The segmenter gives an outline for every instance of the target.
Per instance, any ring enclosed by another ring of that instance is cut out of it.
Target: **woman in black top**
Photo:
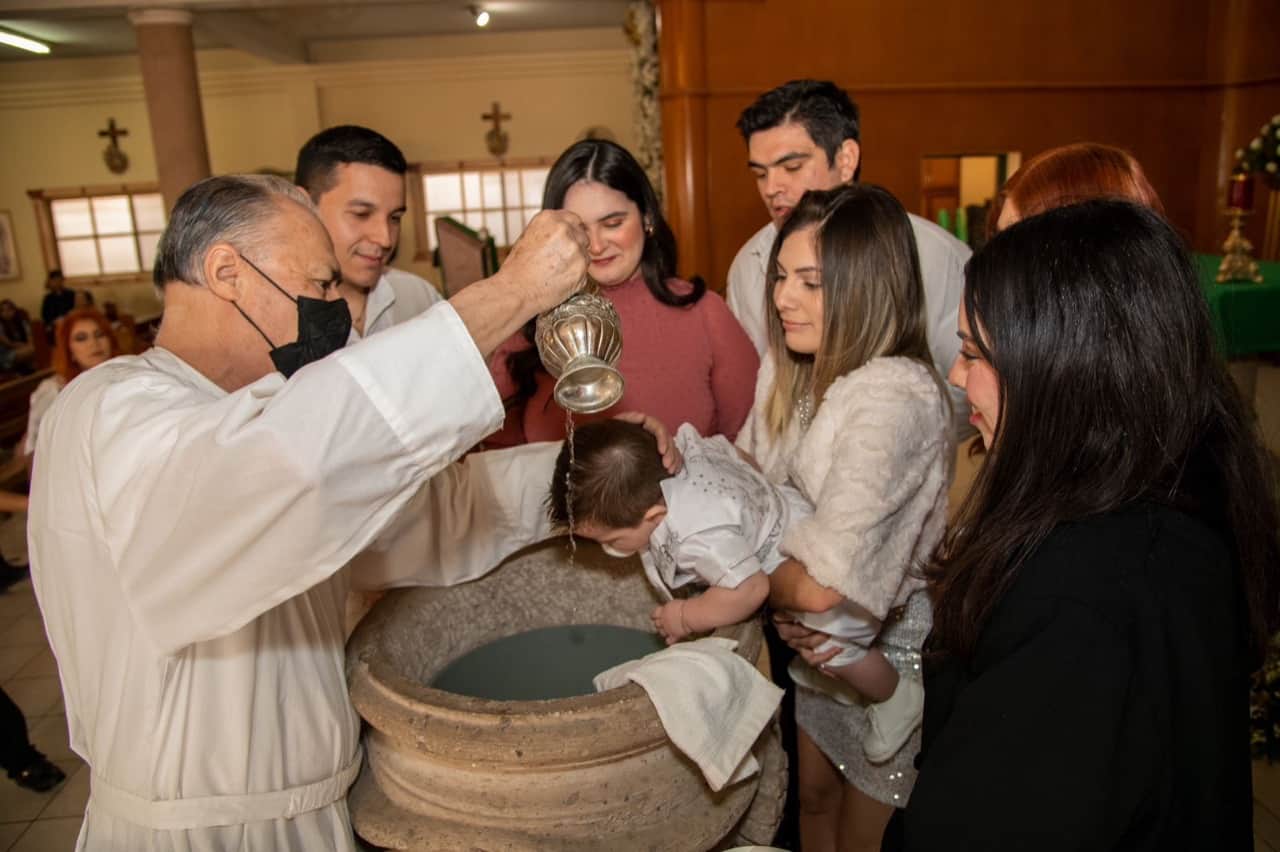
[[[935,599],[935,627],[926,649],[926,703],[919,777],[908,805],[886,835],[886,848],[917,850],[1252,850],[1248,678],[1276,621],[1277,519],[1272,482],[1248,415],[1215,352],[1208,312],[1193,268],[1178,237],[1157,214],[1121,201],[1095,201],[1033,216],[999,234],[970,261],[959,325],[964,346],[949,379],[966,390],[989,457],[929,573]]]

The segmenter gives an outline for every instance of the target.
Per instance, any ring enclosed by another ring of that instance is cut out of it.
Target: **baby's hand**
[[[664,639],[669,646],[690,635],[683,617],[684,600],[675,600],[662,605],[656,608],[651,615],[656,630]]]

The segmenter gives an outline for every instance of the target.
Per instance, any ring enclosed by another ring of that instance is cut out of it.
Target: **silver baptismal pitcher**
[[[613,304],[600,294],[592,282],[588,287],[537,318],[534,337],[540,359],[550,374],[555,378],[554,396],[560,407],[573,412],[587,414],[607,409],[621,398],[624,388],[623,378],[615,367],[622,350],[622,336],[619,316]]]

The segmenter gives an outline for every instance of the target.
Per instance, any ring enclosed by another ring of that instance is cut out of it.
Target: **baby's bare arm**
[[[671,643],[692,634],[706,632],[742,621],[756,612],[768,597],[769,585],[767,576],[761,571],[744,580],[738,587],[731,589],[714,587],[693,598],[672,601],[656,609],[652,616],[658,631]]]
[[[762,572],[757,572],[732,589],[715,587],[707,589],[704,593],[686,602],[685,619],[690,632],[700,633],[740,622],[753,614],[761,607],[768,595],[769,585],[767,576]]]

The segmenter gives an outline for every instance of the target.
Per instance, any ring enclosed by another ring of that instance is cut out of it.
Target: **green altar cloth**
[[[1216,276],[1221,256],[1197,254],[1196,258],[1201,284],[1210,308],[1216,335],[1225,358],[1234,358],[1265,352],[1280,352],[1280,262],[1259,261],[1259,267],[1263,277],[1263,283],[1241,282],[1216,283]]]

